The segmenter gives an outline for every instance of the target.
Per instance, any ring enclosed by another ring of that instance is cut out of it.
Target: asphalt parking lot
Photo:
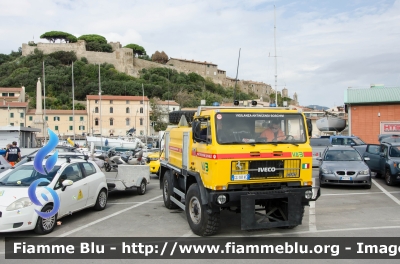
[[[240,231],[240,215],[227,211],[221,212],[221,226],[217,235],[223,237],[252,237],[275,236],[318,237],[338,237],[342,236],[349,237],[385,237],[398,236],[400,229],[400,186],[387,186],[382,179],[373,178],[373,184],[371,189],[367,190],[360,187],[349,187],[335,186],[323,188],[320,198],[306,209],[302,225],[290,230],[280,229],[275,229],[256,231]],[[84,210],[61,219],[61,225],[56,227],[49,237],[195,237],[188,225],[185,214],[182,210],[169,210],[164,207],[161,190],[156,176],[152,175],[145,195],[139,195],[134,191],[110,192],[107,208],[103,211],[96,211],[89,209]],[[12,237],[21,236],[26,237],[37,236],[32,231],[25,232],[0,234],[0,259],[4,259],[4,236]],[[317,182],[318,169],[313,169],[313,176]],[[113,171],[107,174],[113,175]]]

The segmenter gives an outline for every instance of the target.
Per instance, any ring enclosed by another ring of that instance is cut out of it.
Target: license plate
[[[347,180],[351,181],[352,179],[352,177],[346,176],[343,177],[342,176],[340,180]]]
[[[239,180],[248,180],[250,179],[250,175],[248,174],[241,174],[239,175],[232,175],[231,178],[232,181]]]

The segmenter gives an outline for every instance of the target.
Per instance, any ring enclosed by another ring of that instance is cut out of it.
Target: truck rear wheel
[[[202,205],[201,200],[200,192],[198,184],[192,184],[189,188],[186,196],[185,209],[188,222],[190,227],[195,234],[201,236],[209,236],[214,234],[218,231],[220,220],[220,213],[214,213],[208,214],[206,206]]]
[[[176,209],[179,207],[175,203],[170,200],[171,196],[176,197],[174,198],[180,199],[178,195],[176,193],[175,195],[173,189],[175,185],[175,183],[173,177],[173,176],[170,170],[169,170],[165,172],[163,180],[163,197],[164,203],[166,208],[171,209]]]

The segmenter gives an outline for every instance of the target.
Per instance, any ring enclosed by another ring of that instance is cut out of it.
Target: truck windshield
[[[217,113],[215,116],[217,140],[219,144],[243,144],[262,143],[266,144],[289,143],[306,143],[307,130],[304,124],[304,120],[303,115],[299,114],[269,113]]]

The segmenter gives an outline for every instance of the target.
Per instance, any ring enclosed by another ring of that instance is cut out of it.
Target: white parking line
[[[123,202],[119,203],[106,203],[108,204],[117,205],[121,205],[132,204],[143,203],[141,202]],[[157,201],[147,202],[150,203],[163,203],[163,200],[159,200],[161,201]]]
[[[362,195],[379,194],[383,194],[383,192],[365,192],[361,193],[343,193],[327,194],[321,194],[321,198],[323,196],[337,196],[354,195]],[[394,191],[392,192],[386,192],[389,193],[400,193],[400,191]]]
[[[395,202],[399,205],[400,205],[400,201],[390,193],[386,190],[379,184],[373,179],[372,178],[372,182],[384,193]]]
[[[162,197],[162,195],[150,199],[143,202],[139,202],[139,203],[132,206],[119,211],[112,214],[99,219],[88,224],[82,226],[78,228],[72,230],[61,235],[57,236],[58,237],[65,237],[69,235],[79,231],[93,225],[103,221],[120,214],[125,212],[142,205],[150,202],[154,200],[158,199]]]

